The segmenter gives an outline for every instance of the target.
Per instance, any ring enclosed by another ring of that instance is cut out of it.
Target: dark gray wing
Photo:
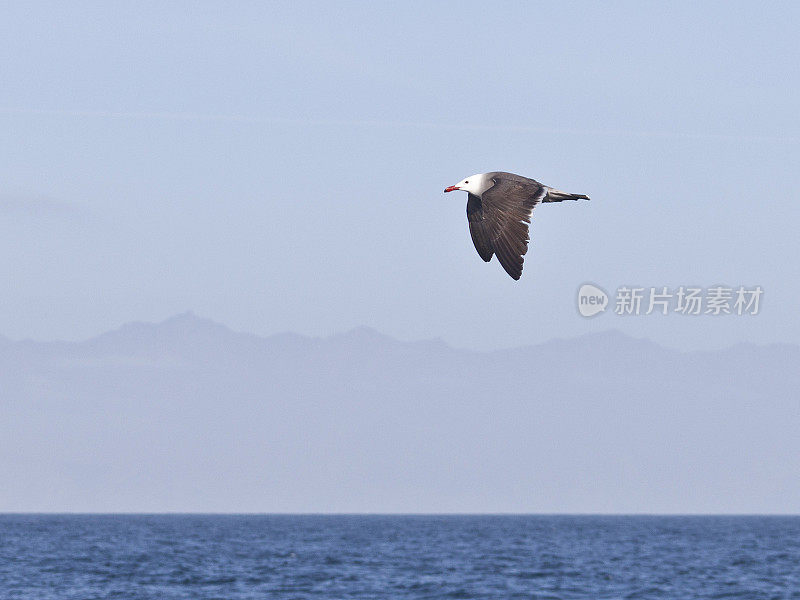
[[[485,218],[480,197],[468,193],[467,214],[470,232],[474,245],[479,255],[484,261],[489,262],[494,254],[491,238],[491,232],[488,223]]]
[[[513,179],[496,176],[492,178],[494,185],[483,193],[480,198],[469,194],[467,212],[473,242],[479,254],[484,261],[489,261],[494,253],[504,269],[513,279],[518,280],[522,273],[524,257],[528,248],[529,234],[528,229],[533,208],[540,202],[546,194],[548,188],[531,179],[517,177]]]

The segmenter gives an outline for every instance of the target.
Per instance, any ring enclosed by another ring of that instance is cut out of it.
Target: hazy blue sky
[[[800,171],[800,45],[796,31],[800,10],[795,3],[491,3],[296,3],[4,3],[0,9],[0,262],[0,334],[13,338],[81,339],[131,320],[158,320],[189,309],[238,329],[264,334],[288,330],[320,336],[364,324],[404,339],[440,336],[458,346],[485,348],[509,346],[614,327],[681,348],[723,346],[739,340],[800,342],[799,191]],[[592,198],[592,202],[541,206],[536,209],[523,279],[515,284],[497,264],[483,264],[472,247],[465,221],[465,194],[442,194],[442,189],[471,173],[507,169]],[[612,290],[621,285],[760,285],[765,289],[762,314],[756,317],[579,317],[574,292],[587,280]]]

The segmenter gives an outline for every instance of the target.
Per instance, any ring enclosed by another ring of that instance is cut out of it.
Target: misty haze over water
[[[456,349],[436,340],[402,342],[365,328],[326,338],[309,338],[291,334],[262,337],[237,332],[187,312],[160,323],[134,323],[80,343],[0,340],[0,385],[3,389],[4,418],[0,423],[0,452],[9,459],[0,462],[0,511],[255,512],[788,513],[797,512],[800,415],[798,403],[800,347],[792,345],[740,345],[714,352],[679,352],[613,331],[525,347],[483,353]]]

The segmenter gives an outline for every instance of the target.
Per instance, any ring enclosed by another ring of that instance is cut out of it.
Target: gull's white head
[[[447,187],[443,192],[449,192],[458,190],[462,190],[472,194],[479,195],[486,189],[485,181],[486,179],[485,174],[477,174],[466,178],[457,184]]]

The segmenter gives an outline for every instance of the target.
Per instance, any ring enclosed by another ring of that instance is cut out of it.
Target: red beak
[[[460,188],[456,186],[450,186],[444,189],[444,191],[445,193],[457,190],[461,189]]]

